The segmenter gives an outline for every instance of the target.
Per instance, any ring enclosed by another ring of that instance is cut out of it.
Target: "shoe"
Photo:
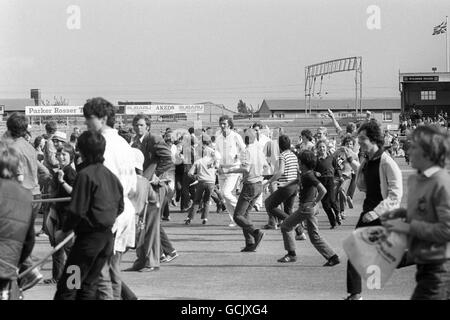
[[[162,262],[169,262],[173,260],[179,256],[176,250],[173,251],[173,252],[165,256],[165,261]]]
[[[162,217],[162,220],[165,221],[170,221],[170,217]]]
[[[42,282],[47,285],[52,285],[57,284],[57,280],[52,278],[48,278],[50,279],[46,279]]]
[[[345,220],[346,218],[345,214],[344,213],[343,211],[341,214],[341,220]]]
[[[19,280],[19,286],[22,290],[23,291],[27,290],[31,288],[37,284],[43,279],[43,275],[36,269],[34,269],[24,277]]]
[[[231,223],[227,226],[232,227],[236,227],[236,224],[232,223]]]
[[[277,260],[278,262],[283,263],[287,263],[294,262],[298,259],[297,258],[296,256],[292,256],[287,254],[283,257]]]
[[[256,212],[259,212],[260,211],[259,207],[255,205],[255,206],[252,207],[254,208]]]
[[[344,299],[345,300],[363,300],[362,296],[359,294],[351,294]]]
[[[124,272],[140,272],[141,270],[145,268],[146,267],[139,268],[133,267],[129,267],[131,268],[127,268],[121,271]]]
[[[297,235],[295,236],[295,240],[305,240],[307,239],[305,234],[303,233],[299,235]]]
[[[330,230],[336,229],[336,225],[332,226],[330,226]]]
[[[339,215],[339,219],[336,219],[337,225],[339,225],[339,227],[342,223]]]
[[[255,244],[253,246],[255,251],[257,249],[261,242],[264,236],[264,233],[260,230],[259,229],[255,231],[256,235],[254,236],[255,240]]]
[[[140,268],[139,272],[150,272],[159,271],[159,267],[145,267],[141,269]]]
[[[349,208],[353,209],[354,205],[353,207],[353,202],[351,197],[349,196],[347,196],[347,203],[349,207]]]
[[[190,218],[186,218],[188,219],[185,219],[185,225],[189,225],[191,223],[191,219]]]
[[[162,254],[160,258],[160,263],[162,263],[167,262],[167,258],[165,254]]]
[[[208,219],[203,219],[202,224],[205,225],[207,223]]]
[[[340,263],[339,257],[336,255],[332,256],[323,266],[328,267],[334,266]]]
[[[278,226],[274,225],[267,224],[263,226],[263,229],[268,230],[275,230],[278,228],[276,227]]]
[[[241,248],[241,252],[255,252],[254,244],[250,245],[246,245],[242,250]]]
[[[171,200],[171,205],[175,207],[177,206],[177,205],[174,199]]]

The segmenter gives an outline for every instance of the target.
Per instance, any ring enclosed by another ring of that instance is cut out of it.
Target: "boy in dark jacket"
[[[102,135],[96,132],[86,131],[78,138],[78,148],[83,159],[83,163],[75,181],[72,192],[72,199],[66,210],[67,216],[62,231],[56,233],[55,239],[58,243],[69,231],[74,230],[76,237],[75,241],[66,263],[62,276],[58,282],[54,300],[90,300],[95,299],[97,288],[97,283],[103,267],[113,253],[114,237],[111,229],[117,217],[123,210],[123,188],[116,176],[103,165],[106,141]]]

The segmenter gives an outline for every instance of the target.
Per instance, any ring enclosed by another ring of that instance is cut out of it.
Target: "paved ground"
[[[280,230],[268,230],[258,252],[250,253],[239,253],[244,244],[241,228],[228,228],[229,219],[227,214],[211,213],[208,225],[202,225],[198,215],[190,226],[184,226],[185,213],[176,212],[172,213],[170,222],[163,222],[164,227],[180,256],[171,262],[162,264],[160,271],[147,273],[123,273],[123,278],[141,299],[213,299],[238,300],[261,299],[277,300],[306,299],[320,300],[341,299],[346,296],[346,258],[341,243],[353,230],[360,212],[362,195],[358,193],[355,197],[356,207],[346,213],[348,217],[338,229],[330,230],[325,213],[321,211],[319,217],[321,233],[336,251],[344,262],[332,268],[322,267],[325,260],[315,250],[309,241],[297,241],[298,262],[289,264],[280,264],[276,260],[285,254]],[[415,267],[409,267],[396,271],[386,286],[380,290],[364,290],[364,299],[409,299],[415,284],[414,277]],[[25,299],[52,299],[55,290],[54,286],[40,284],[25,293]],[[41,256],[50,249],[47,238],[37,238],[34,255]],[[263,226],[267,220],[266,212],[253,212],[251,216],[256,226]],[[132,250],[123,257],[122,269],[130,267],[136,255]],[[48,278],[52,269],[50,259],[45,265],[42,271]],[[405,179],[411,173],[403,165]]]

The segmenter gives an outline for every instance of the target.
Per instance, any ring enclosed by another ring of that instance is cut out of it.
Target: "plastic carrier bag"
[[[369,227],[359,228],[353,231],[351,235],[343,241],[343,247],[350,261],[367,285],[368,289],[380,289],[388,280],[401,261],[407,247],[407,239],[406,235],[394,232],[389,232],[384,226],[375,226]]]

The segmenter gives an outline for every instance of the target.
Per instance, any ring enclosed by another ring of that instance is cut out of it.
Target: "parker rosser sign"
[[[157,115],[183,113],[204,113],[204,105],[169,105],[171,104],[163,105],[153,105],[125,105],[125,114],[129,115],[144,114],[152,114]]]
[[[83,116],[83,106],[25,106],[25,115],[28,116]]]

